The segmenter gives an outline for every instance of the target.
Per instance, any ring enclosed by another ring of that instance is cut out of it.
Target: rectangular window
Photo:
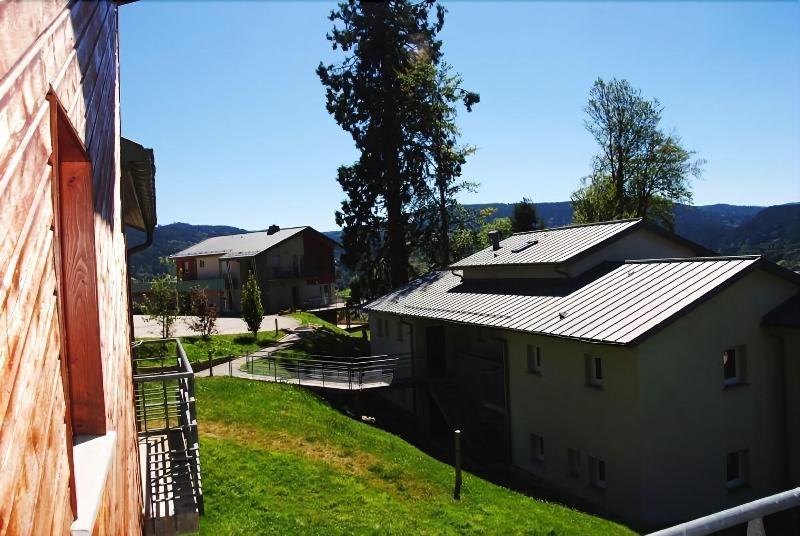
[[[527,347],[527,372],[533,374],[541,374],[541,354],[540,347],[528,344]]]
[[[530,445],[531,461],[540,463],[544,462],[544,441],[542,436],[535,434],[530,434],[530,439],[529,437]]]
[[[580,475],[581,456],[579,451],[568,447],[567,451],[568,457],[568,461],[569,475],[575,477],[579,477]]]
[[[745,345],[725,349],[722,354],[723,382],[724,386],[740,384],[745,383]]]
[[[589,482],[593,487],[602,488],[606,488],[606,466],[605,461],[590,456],[588,457],[589,475]]]
[[[200,268],[204,268],[205,266],[205,261],[201,259],[200,261],[199,259],[199,266]]]
[[[586,371],[586,381],[587,385],[600,388],[603,386],[603,365],[602,358],[588,355],[585,357]]]
[[[380,337],[383,336],[383,321],[381,318],[377,318],[377,325],[378,331],[377,335]]]
[[[726,485],[728,489],[736,488],[747,485],[748,481],[749,465],[749,449],[744,449],[728,453],[726,459]]]
[[[188,272],[189,270],[189,261],[184,261],[184,271]]]
[[[403,342],[404,338],[403,331],[403,325],[399,320],[397,326],[398,340],[399,342]]]

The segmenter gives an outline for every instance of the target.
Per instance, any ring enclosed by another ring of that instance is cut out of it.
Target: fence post
[[[212,351],[210,350],[208,351],[209,371],[209,376],[213,378],[213,366]]]
[[[455,459],[455,479],[453,496],[455,500],[460,500],[462,480],[461,469],[461,430],[455,430],[454,435]]]
[[[277,337],[278,333],[278,320],[279,319],[275,318],[275,334]]]
[[[229,376],[232,377],[232,363],[233,359],[231,359],[228,361],[229,369]]]

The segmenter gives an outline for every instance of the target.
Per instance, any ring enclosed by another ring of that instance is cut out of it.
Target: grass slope
[[[465,473],[461,502],[452,500],[452,469],[428,456],[397,437],[344,416],[308,392],[297,387],[228,378],[198,378],[197,389],[206,515],[201,520],[202,534],[408,534],[631,534],[628,528],[560,506],[536,501]]]

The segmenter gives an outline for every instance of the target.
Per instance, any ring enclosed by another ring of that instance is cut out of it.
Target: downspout
[[[415,344],[413,324],[403,319],[402,314],[399,319],[400,324],[409,326],[409,337],[411,360],[412,391],[412,402],[414,415],[417,416],[417,386],[415,370]]]
[[[508,341],[504,338],[495,335],[494,330],[490,328],[489,333],[489,338],[501,344],[502,352],[502,358],[504,373],[504,390],[506,414],[507,434],[507,457],[509,465],[513,465],[513,456],[511,420],[509,371],[508,358],[509,354],[508,347]]]
[[[129,256],[144,250],[148,248],[152,244],[154,235],[154,230],[150,228],[146,232],[146,240],[141,244],[132,247],[127,250]]]

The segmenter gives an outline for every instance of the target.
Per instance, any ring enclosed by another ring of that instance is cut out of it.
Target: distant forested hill
[[[139,279],[146,279],[154,275],[167,272],[167,266],[161,263],[160,259],[168,256],[210,237],[248,232],[239,228],[227,226],[194,225],[183,223],[173,223],[167,225],[157,226],[154,233],[154,239],[152,245],[144,251],[134,254],[130,259],[130,276]],[[145,242],[145,233],[136,230],[128,229],[126,233],[129,247]]]
[[[793,270],[800,270],[800,202],[769,207],[743,206],[721,204],[701,206],[690,206],[680,205],[676,207],[676,231],[681,235],[723,254],[760,254]],[[191,225],[181,222],[156,227],[153,245],[148,249],[131,257],[131,276],[143,278],[166,271],[166,267],[158,260],[209,237],[247,232],[239,228],[223,226]],[[537,210],[547,226],[556,226],[570,224],[572,213],[569,202],[537,203]],[[466,205],[472,209],[491,207],[498,208],[495,217],[510,217],[513,212],[513,205],[502,203]],[[144,241],[144,234],[137,231],[128,231],[129,246]],[[323,233],[341,243],[341,231],[336,230]]]

